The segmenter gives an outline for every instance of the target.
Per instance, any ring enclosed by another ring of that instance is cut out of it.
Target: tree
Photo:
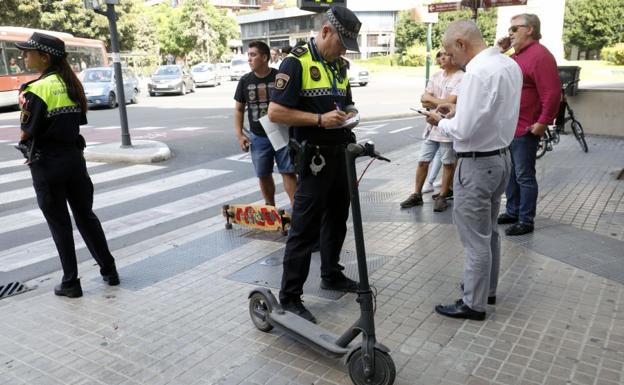
[[[41,8],[41,4],[39,0],[2,0],[0,3],[0,25],[22,27],[36,28],[40,27]]]
[[[410,12],[404,11],[399,14],[399,21],[396,28],[396,36],[395,43],[400,53],[405,52],[407,48],[417,43],[422,45],[426,44],[427,25],[424,23],[416,23],[410,19]],[[471,14],[471,10],[463,10],[461,11],[439,13],[439,18],[438,22],[433,24],[432,33],[432,42],[434,47],[442,47],[442,37],[449,24],[454,20],[470,18]],[[496,24],[497,16],[496,9],[491,9],[487,10],[479,10],[477,22],[485,40],[488,44],[493,44],[496,36]]]
[[[566,45],[575,45],[584,49],[599,49],[603,47],[613,45],[619,42],[624,42],[624,0],[567,0],[566,5],[564,24],[564,41]]]

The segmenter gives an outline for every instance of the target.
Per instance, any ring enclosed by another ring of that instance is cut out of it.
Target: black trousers
[[[106,275],[115,271],[115,261],[109,250],[100,221],[92,210],[93,198],[93,185],[87,172],[85,160],[80,152],[74,149],[56,153],[46,153],[42,159],[32,164],[30,168],[38,204],[43,213],[49,227],[59,255],[64,273],[62,283],[69,284],[77,282],[78,272],[72,225],[67,203],[71,208],[76,225],[89,251],[100,267],[101,274]]]
[[[295,195],[290,234],[286,246],[283,262],[283,271],[280,295],[280,301],[286,301],[300,298],[303,292],[303,286],[308,276],[313,246],[320,237],[321,271],[321,278],[330,278],[341,271],[339,264],[340,253],[346,234],[350,201],[344,151],[335,151],[329,154],[323,154],[327,164],[316,176],[309,174],[299,178]]]

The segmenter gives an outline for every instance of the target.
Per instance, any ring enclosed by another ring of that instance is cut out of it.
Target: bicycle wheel
[[[572,120],[571,123],[571,127],[573,132],[583,151],[583,152],[587,153],[588,152],[588,148],[584,135],[583,129],[581,123],[576,120]]]
[[[544,135],[540,140],[538,144],[536,155],[536,159],[539,159],[544,156],[547,151],[548,144],[548,140],[546,135]]]

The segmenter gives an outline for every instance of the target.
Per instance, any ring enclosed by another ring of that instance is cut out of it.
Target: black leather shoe
[[[110,286],[116,286],[120,284],[120,280],[117,271],[114,271],[113,273],[106,275],[102,275],[102,277],[103,281],[107,283]]]
[[[446,305],[435,305],[435,311],[440,314],[448,317],[475,320],[481,321],[485,320],[486,314],[485,312],[479,312],[471,309],[471,308],[464,304],[462,299],[458,299],[454,304]]]
[[[534,225],[520,222],[511,226],[505,230],[505,234],[509,236],[523,235],[525,234],[532,233],[534,230]]]
[[[495,305],[496,303],[496,296],[488,296],[487,300],[487,304],[491,305]],[[460,287],[463,294],[464,291],[464,284],[462,283],[461,282]]]
[[[518,217],[512,216],[508,214],[504,213],[498,216],[497,223],[500,224],[513,224],[518,222]]]
[[[307,320],[312,323],[316,324],[317,322],[316,318],[312,314],[310,311],[305,308],[303,304],[301,299],[293,299],[295,300],[290,300],[282,302],[281,305],[284,310],[290,312]]]
[[[70,298],[77,298],[82,297],[83,294],[80,283],[80,280],[78,280],[74,283],[62,283],[55,286],[54,291],[55,295],[60,296],[64,296]]]
[[[330,279],[322,279],[320,285],[321,288],[325,290],[330,290],[346,292],[351,292],[355,293],[358,289],[358,283],[355,281],[345,276],[345,275],[341,273]]]

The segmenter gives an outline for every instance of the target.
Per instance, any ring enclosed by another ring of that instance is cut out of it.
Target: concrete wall
[[[574,111],[576,119],[580,121],[586,134],[610,135],[615,136],[624,137],[624,112],[621,107],[624,106],[624,89],[610,89],[588,88],[581,88],[576,96],[568,97],[568,102]]]

